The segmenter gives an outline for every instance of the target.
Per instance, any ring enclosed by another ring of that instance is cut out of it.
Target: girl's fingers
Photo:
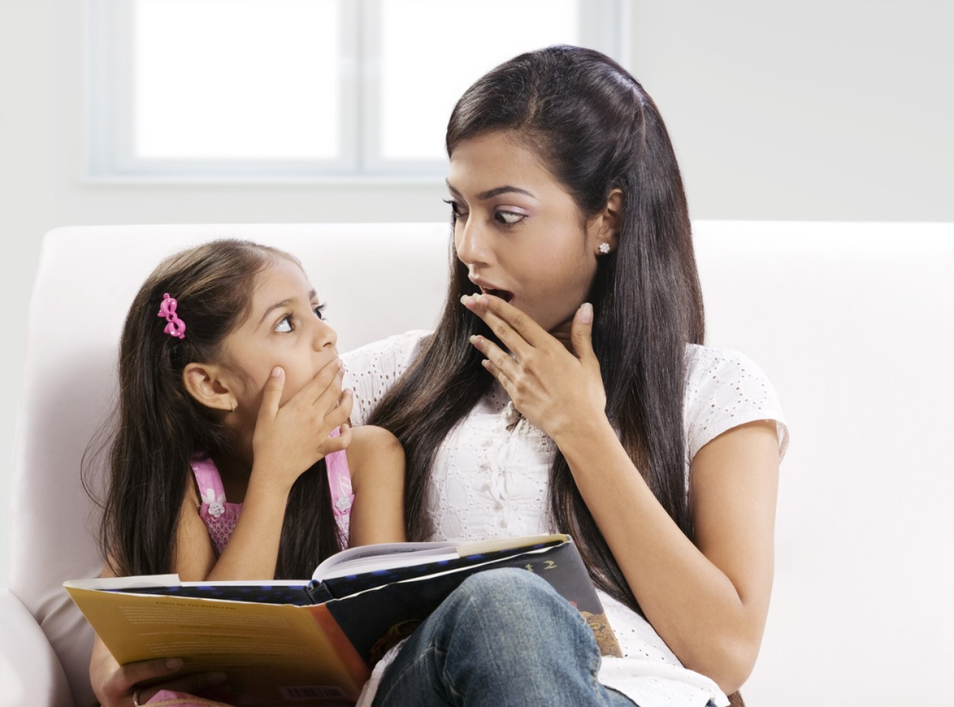
[[[326,416],[340,405],[340,400],[343,392],[342,388],[343,380],[343,370],[339,370],[338,374],[328,385],[325,389],[320,392],[310,404],[321,416]]]
[[[343,363],[340,358],[335,358],[320,369],[311,380],[302,387],[292,398],[287,401],[286,405],[294,401],[303,401],[307,404],[314,404],[329,387],[337,383],[339,387],[343,376]]]
[[[159,691],[163,689],[191,694],[196,694],[205,689],[222,685],[227,682],[227,674],[219,672],[209,672],[187,675],[140,691],[140,703],[144,704]]]
[[[284,372],[281,367],[275,366],[264,386],[261,405],[259,411],[259,416],[266,415],[273,418],[277,413],[279,408],[283,390],[285,378]]]
[[[352,439],[352,432],[350,428],[343,428],[337,437],[328,437],[324,439],[319,447],[320,454],[325,457],[329,454],[346,449],[350,446]]]
[[[182,668],[184,662],[180,659],[157,659],[126,664],[119,668],[115,676],[123,691],[130,691],[139,683],[173,674]]]
[[[326,414],[325,420],[331,424],[332,429],[335,427],[344,427],[349,421],[353,406],[353,392],[349,389],[345,389],[341,394],[337,404],[330,409]]]

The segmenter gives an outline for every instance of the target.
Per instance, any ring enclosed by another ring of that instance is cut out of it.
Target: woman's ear
[[[619,188],[613,188],[610,193],[604,208],[590,221],[589,235],[593,242],[593,251],[602,254],[616,250],[618,243],[618,236],[621,225],[624,199],[624,192]]]
[[[226,381],[223,369],[215,364],[188,363],[183,371],[183,382],[188,393],[198,402],[207,408],[221,410],[228,412],[234,411],[236,403],[235,398]]]

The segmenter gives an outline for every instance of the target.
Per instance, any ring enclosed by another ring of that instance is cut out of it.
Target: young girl
[[[375,427],[350,428],[351,392],[341,390],[342,370],[334,332],[322,319],[322,305],[297,260],[280,250],[243,241],[217,240],[166,258],[140,288],[127,316],[120,346],[120,396],[117,426],[111,448],[101,542],[107,561],[103,576],[176,572],[184,581],[308,577],[320,561],[348,545],[404,540],[402,507],[404,459],[400,445],[388,431]],[[182,661],[141,663],[120,668],[98,638],[91,663],[91,681],[103,705],[144,704],[158,689],[138,689],[138,681],[177,672]],[[198,675],[165,684],[168,689],[195,690],[221,680],[221,676]]]
[[[742,685],[755,663],[766,618],[772,581],[773,534],[778,468],[788,437],[775,393],[760,370],[741,354],[704,347],[703,310],[685,197],[672,145],[656,107],[637,81],[616,63],[593,50],[554,47],[516,57],[479,79],[458,101],[448,124],[449,192],[456,256],[445,311],[434,334],[410,333],[354,351],[345,360],[355,387],[355,422],[369,420],[394,432],[407,452],[407,529],[410,539],[455,540],[562,531],[572,534],[597,586],[624,657],[600,659],[592,633],[569,605],[529,572],[501,570],[482,573],[466,581],[403,645],[378,664],[363,699],[376,705],[558,705],[721,706]]]

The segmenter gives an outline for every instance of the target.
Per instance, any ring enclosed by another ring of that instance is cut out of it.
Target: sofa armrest
[[[66,676],[60,662],[46,636],[31,614],[7,587],[1,587],[0,595],[0,647],[0,704],[4,707],[27,705],[56,707],[72,704],[72,697]]]

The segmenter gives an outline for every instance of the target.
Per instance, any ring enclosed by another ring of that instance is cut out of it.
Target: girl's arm
[[[352,442],[346,451],[352,482],[352,489],[355,497],[351,512],[349,546],[389,542],[402,542],[406,540],[403,515],[405,457],[402,447],[395,436],[383,428],[372,426],[363,426],[352,429]]]
[[[624,449],[605,414],[606,400],[597,360],[591,346],[592,309],[585,304],[573,318],[572,352],[523,314],[500,299],[486,296],[464,300],[465,305],[488,323],[511,353],[478,336],[473,343],[487,358],[486,368],[502,383],[518,408],[530,421],[553,438],[567,460],[581,494],[649,621],[685,666],[713,678],[727,694],[734,693],[752,671],[766,620],[773,573],[773,541],[779,458],[775,423],[754,422],[729,430],[700,449],[692,463],[690,492],[697,544],[687,538],[656,499]]]
[[[341,390],[340,361],[334,361],[325,366],[312,380],[281,406],[280,402],[284,381],[284,372],[277,367],[266,384],[253,438],[253,464],[241,513],[228,543],[219,558],[210,564],[205,548],[209,543],[208,534],[196,510],[190,512],[185,502],[178,535],[175,569],[183,580],[273,579],[275,573],[282,527],[288,495],[298,476],[330,452],[347,448],[351,441],[352,430],[345,424],[351,411],[351,395]],[[339,437],[329,438],[330,431],[341,426]]]

